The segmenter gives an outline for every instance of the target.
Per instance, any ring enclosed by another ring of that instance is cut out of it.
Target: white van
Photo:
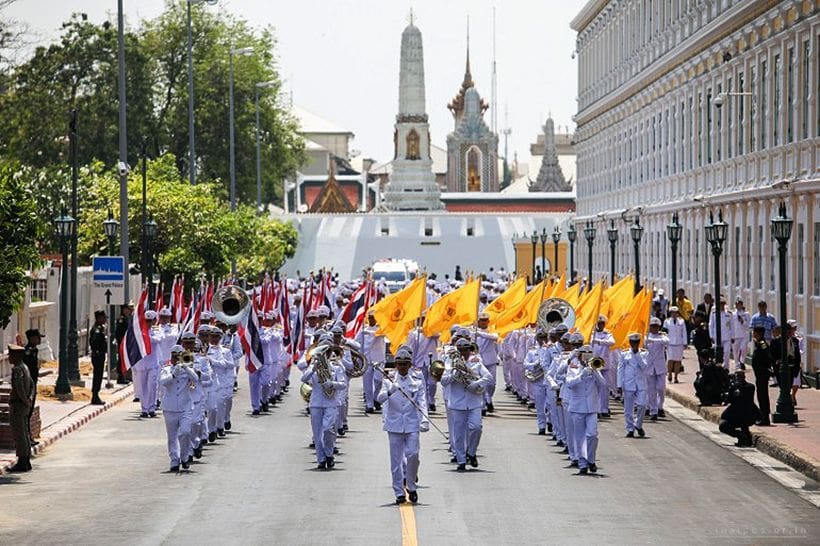
[[[411,275],[405,262],[394,260],[381,260],[374,263],[372,267],[372,279],[377,282],[383,280],[391,293],[397,292],[406,286],[411,279]]]

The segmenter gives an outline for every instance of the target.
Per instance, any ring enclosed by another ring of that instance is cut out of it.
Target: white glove
[[[477,381],[473,381],[466,387],[470,392],[475,393],[480,393],[483,388],[479,382]]]
[[[592,369],[586,366],[582,373],[585,376],[591,376],[592,374]]]
[[[388,379],[384,379],[384,383],[387,385],[388,389],[388,393],[391,394],[395,393],[397,389],[397,385],[392,381]]]
[[[419,431],[423,433],[425,433],[429,431],[430,427],[429,422],[421,422],[419,426]]]

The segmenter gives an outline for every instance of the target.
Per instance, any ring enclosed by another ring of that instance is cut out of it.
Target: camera
[[[121,176],[126,176],[129,172],[130,170],[128,164],[122,161],[117,162],[118,174]]]

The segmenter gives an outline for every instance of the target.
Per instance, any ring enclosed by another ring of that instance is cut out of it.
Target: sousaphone
[[[564,324],[568,329],[572,329],[576,320],[576,314],[571,304],[566,300],[559,298],[548,298],[541,303],[538,310],[537,319],[537,323],[539,328],[546,332],[562,324]]]

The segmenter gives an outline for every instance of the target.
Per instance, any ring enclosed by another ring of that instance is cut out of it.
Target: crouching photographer
[[[753,442],[749,427],[759,419],[759,411],[754,402],[755,386],[747,382],[743,370],[736,371],[726,394],[727,407],[721,415],[719,426],[720,431],[737,439],[736,447],[752,447]]]

